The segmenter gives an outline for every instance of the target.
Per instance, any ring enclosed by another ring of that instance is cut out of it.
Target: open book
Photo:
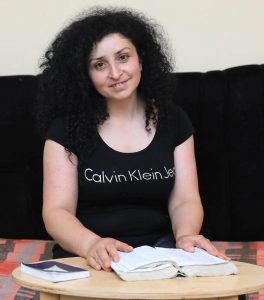
[[[88,270],[63,263],[52,260],[48,261],[43,261],[32,263],[21,263],[21,272],[25,273],[29,275],[53,282],[58,282],[89,277],[90,275]]]
[[[127,253],[119,252],[120,258],[119,262],[111,262],[111,267],[122,279],[127,281],[142,280],[150,280],[170,278],[178,276],[185,276],[189,277],[198,276],[221,276],[234,274],[238,273],[237,267],[232,262],[221,259],[211,255],[204,250],[199,248],[195,248],[195,252],[191,253],[181,249],[152,247],[148,246],[135,247],[132,252]]]

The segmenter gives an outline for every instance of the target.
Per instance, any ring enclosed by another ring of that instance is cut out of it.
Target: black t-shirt
[[[99,142],[92,156],[78,166],[79,186],[79,196],[76,216],[86,227],[103,237],[112,237],[126,242],[135,247],[145,244],[152,245],[163,235],[171,231],[171,223],[168,215],[167,204],[175,179],[174,158],[174,149],[192,135],[194,130],[187,116],[180,107],[176,106],[170,111],[171,115],[167,124],[162,127],[158,125],[152,141],[145,149],[132,153],[122,153],[112,149],[99,136]],[[56,119],[51,126],[46,137],[65,146],[63,139],[63,123],[62,119]]]

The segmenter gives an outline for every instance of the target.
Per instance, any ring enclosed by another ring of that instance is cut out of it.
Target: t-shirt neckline
[[[98,132],[98,135],[99,139],[103,145],[107,148],[112,152],[122,155],[134,155],[142,153],[150,149],[154,143],[156,139],[158,128],[158,126],[156,126],[156,129],[153,137],[148,145],[144,148],[140,150],[132,152],[122,152],[115,149],[108,145],[100,135]]]

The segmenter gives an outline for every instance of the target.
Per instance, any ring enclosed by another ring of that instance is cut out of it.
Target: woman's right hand
[[[112,238],[102,238],[98,237],[93,244],[89,249],[86,257],[88,265],[92,267],[97,270],[101,270],[102,269],[106,271],[111,271],[111,259],[115,262],[119,262],[119,256],[117,251],[127,252],[131,252],[133,249],[133,247],[127,244]]]

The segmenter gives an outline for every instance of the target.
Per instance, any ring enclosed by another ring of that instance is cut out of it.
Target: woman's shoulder
[[[181,106],[173,102],[169,104],[168,109],[168,119],[173,122],[177,121],[177,122],[182,120],[183,119],[189,119],[189,117],[186,112]]]
[[[65,130],[64,119],[61,117],[57,117],[51,121],[46,134],[45,139],[48,140],[52,140],[62,145],[62,146],[66,147],[65,136]]]
[[[179,105],[172,103],[169,108],[168,113],[168,122],[167,129],[168,131],[173,133],[174,137],[175,145],[176,146],[180,144],[192,135],[195,131],[192,123],[189,117],[183,108]]]

